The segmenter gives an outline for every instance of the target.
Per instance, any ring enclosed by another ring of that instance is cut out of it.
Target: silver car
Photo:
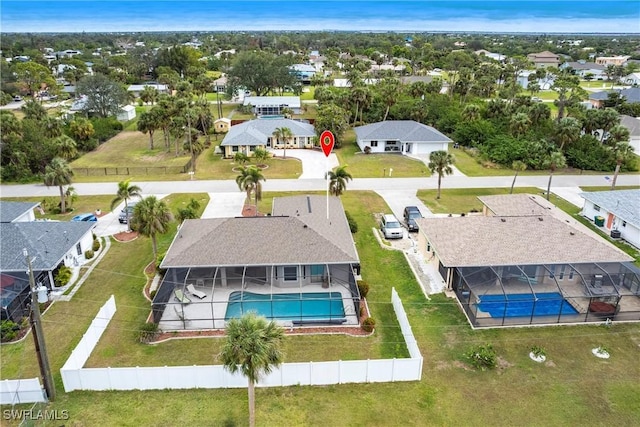
[[[381,230],[383,234],[386,239],[391,239],[395,238],[399,239],[403,238],[404,234],[404,230],[401,224],[395,216],[391,214],[384,214],[381,220]]]

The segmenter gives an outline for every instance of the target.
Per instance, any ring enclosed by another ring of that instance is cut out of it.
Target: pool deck
[[[234,292],[243,290],[240,285],[226,287],[219,286],[214,289],[210,287],[196,286],[197,290],[206,293],[205,297],[201,299],[185,290],[185,295],[191,302],[183,305],[172,295],[167,304],[159,324],[159,328],[164,331],[225,329],[226,323],[225,319],[229,297]],[[301,289],[305,293],[316,293],[339,292],[342,296],[346,321],[343,326],[352,327],[359,324],[352,302],[351,291],[339,285],[332,285],[325,289],[321,283],[317,284],[306,285]],[[248,284],[243,291],[260,294],[286,294],[300,292],[300,287],[271,287],[264,285]],[[293,327],[292,321],[275,321],[283,327]]]

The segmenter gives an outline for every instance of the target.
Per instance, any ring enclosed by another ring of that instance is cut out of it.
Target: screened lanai
[[[460,267],[453,269],[452,286],[471,323],[478,327],[537,324],[592,322],[630,320],[640,320],[640,270],[631,263],[610,262],[606,263],[512,265],[498,266]]]
[[[359,321],[360,298],[355,278],[357,272],[351,264],[298,264],[290,265],[236,266],[177,268],[168,270],[156,293],[153,303],[153,320],[163,330],[196,330],[224,328],[227,320],[238,317],[249,311],[253,311],[284,326],[331,325],[357,325]]]

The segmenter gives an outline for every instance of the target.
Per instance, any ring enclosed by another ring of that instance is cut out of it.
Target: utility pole
[[[22,252],[26,258],[29,270],[29,284],[31,292],[31,315],[30,317],[36,352],[41,374],[48,399],[51,401],[55,400],[55,388],[49,364],[43,332],[41,322],[41,317],[31,260],[26,247]]]

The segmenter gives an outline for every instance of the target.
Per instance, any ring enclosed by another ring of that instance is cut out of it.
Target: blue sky
[[[562,1],[537,0],[505,1],[424,1],[384,0],[321,1],[305,0],[257,1],[233,0],[221,1],[130,0],[112,1],[90,0],[60,1],[2,0],[1,26],[3,32],[83,32],[164,31],[294,30],[441,31],[544,32],[640,33],[640,0]]]

